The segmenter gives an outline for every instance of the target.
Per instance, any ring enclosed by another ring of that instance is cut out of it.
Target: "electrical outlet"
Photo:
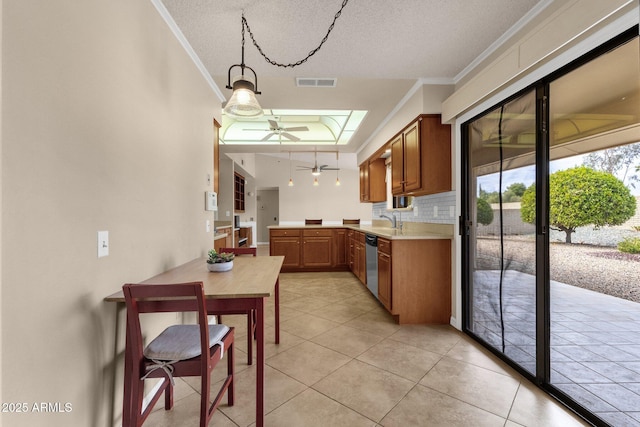
[[[97,254],[98,258],[105,257],[109,255],[109,236],[108,231],[98,231],[97,248]]]

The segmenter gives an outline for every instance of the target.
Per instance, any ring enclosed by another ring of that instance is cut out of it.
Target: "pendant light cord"
[[[327,40],[334,27],[337,20],[341,15],[342,12],[349,0],[343,0],[342,5],[338,12],[336,13],[332,22],[326,34],[320,43],[315,49],[311,50],[305,58],[293,63],[285,64],[279,63],[269,58],[263,51],[256,41],[243,12],[242,17],[242,21],[243,27],[242,31],[243,41],[243,49],[244,47],[244,32],[245,26],[253,43],[256,48],[266,61],[275,66],[287,68],[292,68],[304,63],[312,56],[319,51],[322,46]]]

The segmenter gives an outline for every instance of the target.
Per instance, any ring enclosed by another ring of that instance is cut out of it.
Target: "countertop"
[[[395,229],[374,224],[370,225],[350,225],[346,224],[328,225],[278,225],[268,226],[269,229],[334,229],[332,228],[350,229],[376,235],[380,237],[392,240],[433,239],[449,239],[453,238],[453,225],[449,224],[419,223],[405,223],[402,229]]]

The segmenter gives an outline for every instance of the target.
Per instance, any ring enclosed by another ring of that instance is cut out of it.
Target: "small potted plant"
[[[216,272],[227,271],[232,269],[233,265],[233,260],[236,254],[230,253],[218,253],[215,249],[211,249],[208,253],[207,266],[209,271]]]

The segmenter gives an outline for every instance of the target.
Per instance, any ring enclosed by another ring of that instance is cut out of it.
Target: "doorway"
[[[257,213],[257,233],[258,243],[267,244],[269,241],[269,231],[268,227],[272,225],[278,225],[279,221],[279,188],[267,188],[265,189],[259,189],[256,191]]]

